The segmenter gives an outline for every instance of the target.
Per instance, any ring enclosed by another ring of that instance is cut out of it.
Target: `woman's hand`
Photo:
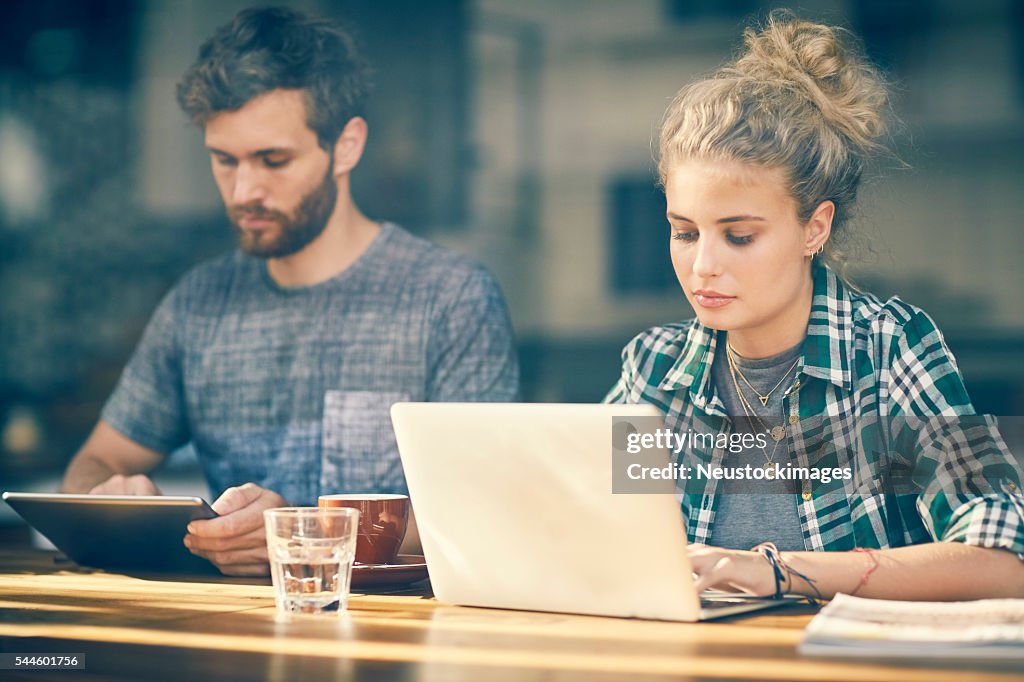
[[[714,590],[745,593],[753,596],[764,597],[774,596],[776,589],[774,573],[770,565],[764,556],[757,552],[725,549],[704,545],[690,545],[688,548],[691,565],[696,578],[695,586],[699,593],[709,589]]]

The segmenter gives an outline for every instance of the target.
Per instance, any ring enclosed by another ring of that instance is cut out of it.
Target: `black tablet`
[[[187,525],[191,520],[212,518],[218,515],[200,497],[164,496],[49,494],[5,492],[2,497],[17,513],[71,559],[81,565],[115,571],[217,575],[221,574],[212,563],[191,553],[183,544]]]

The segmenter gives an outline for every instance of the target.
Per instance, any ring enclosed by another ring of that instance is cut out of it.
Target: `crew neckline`
[[[258,259],[257,268],[264,284],[273,291],[281,295],[303,295],[330,288],[340,285],[367,267],[367,263],[373,260],[378,252],[383,248],[383,244],[390,239],[396,228],[395,224],[388,222],[382,222],[378,233],[363,253],[345,269],[329,279],[314,284],[292,287],[283,286],[276,282],[269,272],[267,259]],[[246,258],[256,258],[247,254]]]
[[[792,363],[796,359],[802,354],[804,343],[803,339],[799,343],[777,354],[764,358],[753,359],[744,357],[733,351],[732,357],[736,365],[743,369],[759,370],[775,368],[780,365]],[[725,335],[723,340],[727,343],[723,343],[724,352],[728,353],[727,340],[727,335]]]

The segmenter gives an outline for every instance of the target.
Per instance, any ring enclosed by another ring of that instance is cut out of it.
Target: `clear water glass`
[[[319,614],[343,612],[347,607],[352,567],[354,561],[359,515],[358,510],[347,508],[290,507],[270,509],[264,512],[269,558],[278,614],[302,613]]]

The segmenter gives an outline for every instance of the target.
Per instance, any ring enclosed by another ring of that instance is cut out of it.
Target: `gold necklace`
[[[783,375],[778,382],[767,394],[762,396],[747,379],[740,369],[732,363],[734,362],[734,356],[738,356],[727,339],[727,355],[730,361],[730,365],[743,381],[758,398],[763,406],[766,407],[772,393],[779,388],[792,370],[796,367],[800,360],[799,356]]]
[[[736,378],[737,369],[734,365],[731,357],[727,352],[727,360],[729,365],[731,377],[738,396],[745,413],[748,418],[752,417],[758,421],[766,432],[770,432],[775,443],[770,456],[766,448],[759,446],[765,456],[766,462],[763,468],[766,472],[766,477],[773,478],[773,476],[767,476],[772,469],[774,457],[776,453],[778,446],[785,434],[785,429],[781,426],[776,426],[769,430],[768,426],[754,410],[745,397],[742,392]]]
[[[758,419],[765,431],[769,433],[773,439],[777,442],[781,441],[785,436],[785,430],[784,426],[778,425],[770,428],[755,412],[736,381],[737,374],[745,380],[735,363],[732,355],[727,352],[727,358],[734,385],[741,402],[746,410],[748,409],[751,414],[747,415]],[[778,385],[771,390],[774,392]],[[787,374],[793,369],[791,367]],[[757,394],[756,389],[753,393]]]

